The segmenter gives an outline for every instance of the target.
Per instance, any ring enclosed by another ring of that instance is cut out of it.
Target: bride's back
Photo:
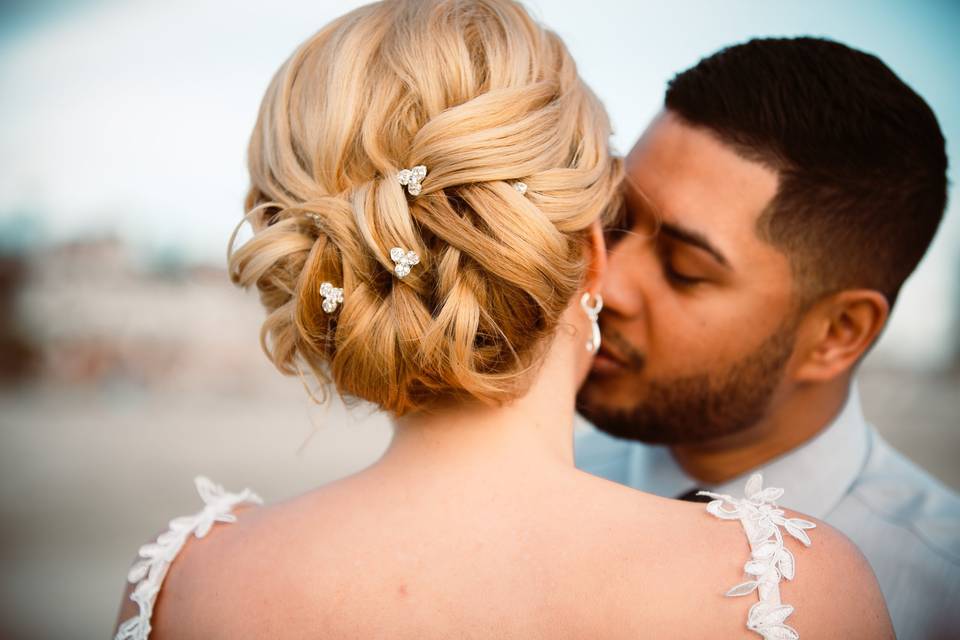
[[[285,638],[658,638],[749,637],[745,617],[756,598],[726,598],[723,592],[741,580],[749,548],[739,523],[715,521],[701,505],[657,498],[575,471],[545,474],[535,481],[505,476],[497,481],[453,477],[454,484],[416,480],[405,482],[374,469],[282,504],[242,511],[237,522],[187,546],[170,571],[153,620],[156,638],[280,637]],[[882,605],[865,562],[846,539],[820,523],[810,549],[787,543],[796,555],[796,579],[781,586],[784,602],[797,608],[789,622],[807,637],[883,638]]]

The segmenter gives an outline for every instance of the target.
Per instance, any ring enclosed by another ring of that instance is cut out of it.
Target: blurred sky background
[[[259,101],[272,73],[300,41],[331,19],[362,2],[282,0],[270,3],[206,0],[38,2],[3,2],[0,36],[0,83],[5,97],[0,102],[0,232],[4,244],[46,242],[110,231],[132,243],[134,259],[147,263],[187,260],[223,265],[227,235],[240,214],[245,183],[244,153]],[[915,2],[653,2],[540,0],[526,4],[568,42],[584,76],[608,106],[615,127],[617,147],[625,153],[661,103],[665,81],[719,47],[757,35],[825,35],[877,54],[932,105],[948,140],[952,183],[956,184],[960,133],[960,78],[955,70],[960,59],[960,3],[950,0]],[[957,351],[960,204],[954,196],[934,246],[905,291],[880,349],[882,356],[921,367],[944,367]]]
[[[262,94],[275,70],[298,44],[331,19],[362,3],[324,0],[191,0],[1,0],[0,5],[0,517],[0,630],[1,638],[103,638],[110,633],[129,565],[138,546],[161,531],[169,518],[195,511],[199,503],[189,479],[202,472],[233,491],[248,486],[273,503],[362,468],[378,457],[390,439],[389,424],[366,408],[349,413],[337,402],[320,408],[309,403],[298,380],[281,377],[260,353],[256,335],[264,316],[255,296],[232,288],[225,274],[226,239],[241,216],[246,185],[245,150]],[[878,55],[931,104],[947,137],[953,186],[958,182],[960,122],[960,1],[761,2],[692,0],[663,3],[604,0],[539,0],[525,4],[565,39],[586,78],[610,110],[618,149],[624,154],[660,106],[666,80],[718,48],[756,36],[825,35]],[[900,297],[889,329],[859,374],[866,415],[892,444],[950,486],[960,489],[960,283],[960,204],[953,187],[949,208],[934,245]]]

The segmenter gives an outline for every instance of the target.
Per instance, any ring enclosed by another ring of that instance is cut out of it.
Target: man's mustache
[[[621,333],[611,328],[604,326],[601,318],[601,329],[602,343],[601,350],[607,352],[611,357],[625,365],[628,369],[640,371],[645,365],[646,359],[643,353],[628,342]]]

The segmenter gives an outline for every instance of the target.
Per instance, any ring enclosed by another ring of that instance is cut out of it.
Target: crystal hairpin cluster
[[[416,252],[399,247],[393,247],[390,251],[390,257],[394,264],[394,273],[401,280],[410,273],[412,267],[420,263],[420,257]],[[417,165],[409,169],[401,169],[396,176],[400,184],[407,187],[408,193],[412,196],[418,196],[422,191],[422,182],[427,175],[427,169],[425,165]],[[322,308],[328,314],[333,314],[344,300],[344,292],[342,288],[334,287],[332,283],[324,281],[321,285],[319,291],[323,297]],[[513,187],[521,196],[525,195],[528,189],[527,184],[521,181],[516,181],[511,183]],[[311,212],[305,215],[311,219],[316,226],[321,226],[321,215]]]
[[[329,282],[322,282],[319,290],[324,299],[322,303],[322,308],[326,313],[331,314],[335,312],[339,304],[343,303],[344,298],[343,293],[343,289],[335,287]]]
[[[408,193],[413,196],[420,195],[422,188],[421,183],[427,174],[427,168],[423,165],[418,165],[410,169],[402,169],[397,176],[400,184],[407,187]]]
[[[419,264],[420,259],[417,253],[413,251],[406,251],[400,247],[393,247],[390,251],[391,260],[396,264],[394,270],[398,278],[402,279],[409,274],[412,266]]]

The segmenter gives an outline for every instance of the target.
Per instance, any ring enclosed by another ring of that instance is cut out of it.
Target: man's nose
[[[629,235],[617,243],[609,252],[607,268],[602,289],[604,308],[607,312],[630,318],[641,313],[644,305],[642,279],[644,269],[649,269],[650,265],[645,264],[644,256],[649,239]]]

